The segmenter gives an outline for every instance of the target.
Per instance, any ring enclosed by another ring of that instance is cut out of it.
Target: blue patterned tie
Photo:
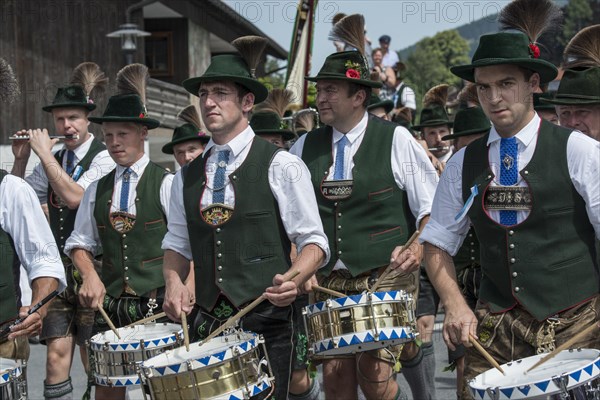
[[[124,170],[122,178],[122,183],[120,201],[120,210],[127,213],[128,207],[128,202],[131,171],[129,167]]]
[[[68,150],[67,152],[66,171],[68,175],[71,175],[73,171],[74,167],[74,153],[72,150]]]
[[[344,134],[337,144],[336,155],[334,170],[334,180],[340,180],[344,179],[344,166],[345,150],[345,146],[348,141],[349,140]]]
[[[509,138],[502,138],[500,146],[500,163],[501,167],[500,178],[500,184],[504,186],[512,186],[517,183],[518,175],[518,144],[515,137]],[[517,211],[504,211],[500,211],[500,224],[507,226],[517,225]]]
[[[213,204],[219,203],[220,204],[224,204],[225,198],[225,177],[226,167],[229,160],[230,152],[229,150],[222,150],[218,152],[218,158],[217,167],[214,179],[213,188]]]

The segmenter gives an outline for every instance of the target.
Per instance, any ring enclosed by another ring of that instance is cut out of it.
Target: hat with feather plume
[[[43,111],[50,112],[55,108],[77,107],[81,107],[90,111],[94,110],[96,106],[91,96],[92,90],[97,94],[104,91],[108,83],[108,79],[98,65],[92,62],[85,62],[78,65],[73,71],[71,79],[68,86],[58,88],[57,92],[51,104],[43,107]]]
[[[480,37],[479,44],[473,56],[471,64],[451,67],[451,72],[457,76],[470,82],[474,82],[474,68],[498,65],[516,65],[537,72],[540,76],[541,83],[551,82],[557,75],[557,68],[551,63],[540,58],[540,50],[538,40],[541,35],[551,27],[555,28],[560,25],[562,13],[552,0],[514,0],[500,11],[499,20],[503,32],[484,35]]]
[[[554,98],[542,98],[541,101],[545,103],[561,105],[587,105],[600,104],[600,23],[583,29],[573,37],[566,47],[564,53],[564,57],[563,68],[565,69],[558,89]]]
[[[236,48],[239,54],[230,54],[218,55],[213,57],[209,66],[204,74],[199,77],[190,78],[182,82],[182,86],[190,93],[197,96],[202,82],[231,81],[239,84],[243,86],[255,95],[255,104],[262,102],[267,98],[268,90],[262,83],[257,80],[255,72],[268,42],[266,38],[258,36],[244,36],[234,40],[231,44]]]
[[[204,144],[208,143],[211,137],[207,132],[196,106],[191,104],[181,110],[177,117],[184,122],[184,123],[176,128],[173,133],[172,140],[164,145],[162,148],[162,152],[166,154],[174,154],[174,146],[181,143],[198,140]]]
[[[144,65],[136,63],[123,67],[117,74],[117,86],[118,94],[110,97],[106,108],[102,117],[90,117],[89,120],[94,123],[113,122],[131,122],[144,125],[151,129],[157,128],[160,124],[159,120],[149,118],[146,106],[146,87],[149,77],[148,68]]]
[[[353,14],[343,18],[335,24],[330,34],[330,39],[343,42],[356,50],[337,52],[328,56],[325,61],[323,66],[315,77],[306,77],[305,79],[312,82],[316,82],[320,80],[339,80],[346,81],[373,88],[382,88],[381,82],[377,82],[370,79],[370,72],[365,51],[364,17],[359,14]]]
[[[249,122],[253,130],[257,135],[268,134],[281,134],[284,141],[288,141],[294,139],[295,135],[284,122],[283,117],[286,111],[291,104],[294,96],[290,90],[284,89],[273,89],[269,94],[265,102],[256,107]]]
[[[423,108],[420,115],[420,124],[413,126],[413,129],[421,131],[425,127],[429,127],[445,125],[451,128],[453,124],[448,115],[446,107],[450,86],[446,84],[440,84],[430,89],[425,95],[423,99]]]

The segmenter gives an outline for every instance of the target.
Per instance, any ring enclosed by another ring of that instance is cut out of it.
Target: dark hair
[[[357,92],[361,90],[365,91],[365,100],[363,101],[363,105],[365,108],[368,107],[370,100],[371,96],[372,88],[368,86],[362,85],[355,83],[349,82],[348,87],[348,97],[350,97],[357,93]]]
[[[251,93],[251,91],[246,87],[236,82],[234,84],[237,89],[238,94],[238,98],[241,103],[243,99],[246,94]]]

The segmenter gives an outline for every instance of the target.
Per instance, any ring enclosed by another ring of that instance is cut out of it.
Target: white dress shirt
[[[438,178],[437,173],[426,154],[423,148],[404,127],[398,126],[393,133],[391,159],[392,171],[397,187],[406,192],[410,209],[416,220],[416,228],[418,229],[422,218],[430,214]],[[362,142],[366,131],[368,120],[368,113],[365,113],[360,122],[346,134],[348,139],[344,153],[344,179],[353,180],[354,157]],[[342,138],[344,134],[333,128],[332,143],[333,163],[328,172],[327,181],[333,180],[335,162],[337,155],[337,144]],[[295,143],[289,152],[301,157],[307,135],[303,135]],[[345,268],[342,261],[338,260],[333,269]]]
[[[87,250],[95,256],[101,253],[101,243],[94,214],[95,205],[98,181],[94,181],[86,190],[83,198],[78,209],[73,232],[67,240],[65,244],[64,253],[70,256],[71,251],[76,248],[81,248]],[[130,167],[131,171],[128,198],[129,200],[127,213],[136,215],[136,209],[135,202],[137,185],[147,166],[150,160],[145,153],[141,158]],[[123,182],[123,173],[126,167],[117,164],[116,169],[110,212],[119,211],[121,193]],[[162,181],[160,189],[160,200],[163,211],[167,217],[169,214],[169,200],[173,178],[173,174],[168,174]]]
[[[268,169],[271,192],[277,201],[283,225],[291,242],[295,244],[299,254],[307,244],[315,244],[325,252],[324,265],[329,261],[329,250],[328,241],[324,233],[308,169],[299,158],[281,150],[274,157]],[[211,139],[202,154],[209,156],[206,162],[206,173],[207,183],[201,199],[201,207],[204,208],[212,203],[214,177],[217,168],[218,150],[230,150],[230,156],[226,167],[224,204],[235,207],[235,193],[229,179],[229,175],[239,168],[246,158],[250,150],[252,142],[256,136],[251,128],[247,128],[225,145],[217,145]],[[162,248],[173,250],[191,261],[192,257],[185,210],[183,200],[183,180],[180,169],[176,174],[171,194],[170,213],[168,217],[168,231],[162,243]]]
[[[467,215],[459,221],[455,221],[455,217],[464,206],[462,190],[462,172],[465,149],[463,148],[449,160],[442,174],[435,197],[430,220],[420,238],[420,242],[428,242],[447,251],[452,257],[456,254],[468,232],[471,222]],[[600,167],[600,143],[590,138],[578,131],[574,131],[570,136],[567,142],[567,162],[570,177],[576,190],[582,197],[586,204],[586,209],[589,219],[595,230],[596,237],[600,239],[600,181],[599,177]],[[536,113],[534,117],[516,136],[518,145],[517,159],[519,171],[526,167],[532,158],[537,144],[537,137],[541,120]],[[492,127],[487,143],[489,147],[488,158],[491,170],[496,178],[491,182],[490,186],[498,186],[499,182],[501,161],[500,156],[500,137],[496,130]],[[521,223],[529,216],[529,211],[517,211],[517,223]],[[500,210],[487,210],[488,214],[496,222],[500,222]],[[526,182],[519,176],[518,186],[526,186]],[[482,192],[474,200],[480,201]]]
[[[103,150],[96,155],[93,159],[88,170],[83,173],[77,181],[77,184],[81,186],[84,190],[93,182],[106,175],[114,169],[116,165],[110,156],[107,150]],[[47,203],[47,193],[49,182],[45,171],[41,163],[35,166],[32,174],[25,179],[34,190],[41,204]],[[90,137],[83,143],[74,150],[74,157],[73,166],[75,167],[85,156],[89,150],[95,135],[90,133]],[[66,172],[67,162],[66,155],[63,158],[62,167]],[[67,150],[64,146],[58,152],[66,152]]]
[[[59,283],[58,288],[59,292],[65,289],[66,283],[64,268],[55,240],[34,192],[31,187],[20,178],[7,174],[0,185],[0,227],[11,236],[15,246],[16,253],[27,273],[30,283],[37,278],[46,277],[56,278]]]

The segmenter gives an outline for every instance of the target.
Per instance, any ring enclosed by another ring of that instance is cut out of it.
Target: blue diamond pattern
[[[373,293],[379,300],[383,301],[385,296],[386,292],[377,292]]]
[[[121,344],[120,346],[122,350],[126,350],[128,345],[126,344]]]
[[[595,362],[595,366],[600,369],[600,360],[599,360]]]
[[[381,333],[380,331],[379,339],[382,340],[388,340],[389,338],[383,330]]]
[[[168,367],[173,371],[173,372],[178,373],[181,367],[181,364],[177,364],[179,365],[172,365]]]
[[[204,357],[200,359],[195,360],[200,363],[200,364],[204,366],[208,365],[210,360],[210,356],[206,357]]]
[[[342,297],[344,298],[339,298],[333,299],[334,302],[341,306],[344,306],[348,298],[346,297]]]
[[[2,383],[4,383],[8,381],[9,379],[9,375],[8,373],[3,375],[2,374],[1,380],[2,378]]]
[[[396,330],[392,330],[390,337],[390,339],[398,339],[399,337],[399,336]]]
[[[588,366],[583,369],[587,374],[591,376],[593,371],[593,364],[592,364]]]
[[[114,352],[115,351],[118,349],[119,345],[117,344],[112,344],[110,345]]]
[[[569,375],[577,382],[579,382],[581,375],[582,370],[579,370],[573,373]]]
[[[344,347],[348,345],[348,342],[343,338],[341,338],[339,344],[338,342],[338,347]]]
[[[164,376],[166,369],[166,367],[157,367],[156,369],[159,374],[159,375]]]
[[[353,301],[358,304],[359,302],[360,304],[361,298],[364,296],[360,294],[356,295],[349,296],[349,298]]]
[[[368,332],[364,339],[364,342],[372,342],[374,341],[374,337],[369,333]]]
[[[226,352],[225,351],[218,353],[217,353],[212,356],[220,360],[221,361],[223,361]]]
[[[485,390],[479,389],[477,389],[477,393],[478,393],[481,399],[483,399],[485,394]]]
[[[243,400],[241,399],[236,396],[232,394],[232,396],[231,394],[228,400]]]
[[[405,330],[403,329],[401,329],[400,336],[400,338],[407,338],[409,337]]]
[[[546,390],[550,382],[551,381],[541,381],[543,382],[535,383],[535,386],[539,388],[542,392],[546,392]]]
[[[137,349],[139,347],[139,343],[132,343],[131,345],[133,349]]]
[[[241,344],[239,346],[245,353],[248,349],[248,342],[245,342]]]
[[[355,335],[354,334],[350,342],[351,345],[361,344],[363,342]]]
[[[527,396],[531,388],[529,385],[525,385],[527,386],[518,387],[518,390],[526,396]]]
[[[158,346],[160,343],[161,339],[158,339],[150,341],[156,346]]]
[[[511,398],[512,394],[514,390],[514,388],[510,388],[506,389],[500,389],[500,390],[507,398]]]
[[[260,388],[256,386],[254,386],[252,394],[254,396],[261,392]]]

